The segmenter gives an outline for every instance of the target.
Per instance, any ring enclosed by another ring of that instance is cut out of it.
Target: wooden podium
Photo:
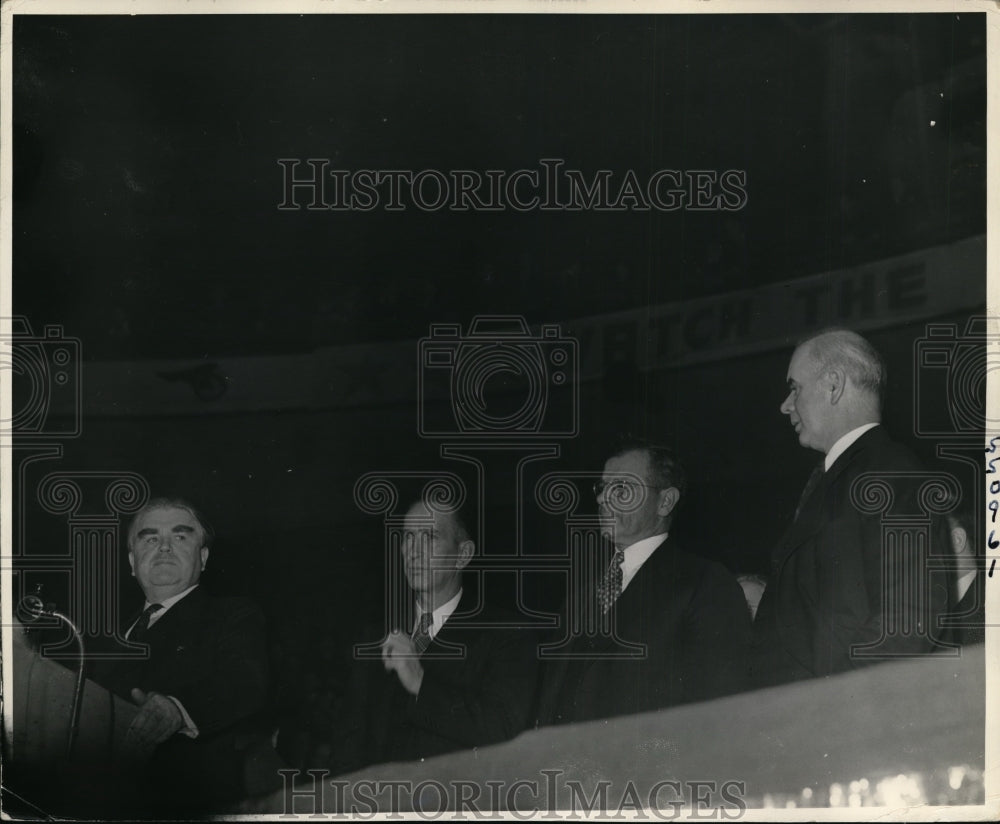
[[[89,680],[84,682],[78,729],[72,752],[66,753],[77,673],[42,656],[31,644],[23,626],[15,622],[12,632],[13,719],[4,736],[5,785],[47,813],[51,789],[69,805],[79,793],[108,802],[122,778],[139,766],[133,753],[126,753],[123,746],[126,732],[137,711],[136,707]]]

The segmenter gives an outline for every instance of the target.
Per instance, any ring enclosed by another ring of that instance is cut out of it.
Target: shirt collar
[[[835,460],[866,432],[880,424],[877,422],[872,422],[858,427],[847,433],[837,440],[827,453],[824,460],[824,471],[829,471]]]
[[[197,583],[180,593],[158,602],[162,608],[154,612],[150,616],[148,626],[155,624],[170,608],[189,594],[199,585]],[[144,610],[150,606],[152,602],[146,601],[144,604]]]
[[[195,584],[185,590],[173,596],[158,602],[162,608],[152,615],[159,616],[166,612],[169,608],[192,592],[199,584]],[[153,602],[145,601],[144,609],[149,607]]]
[[[622,592],[652,554],[668,537],[668,533],[662,533],[641,540],[631,545],[624,550],[624,559],[621,565],[622,571]]]
[[[462,596],[463,590],[460,588],[457,594],[447,602],[432,611],[432,615],[433,621],[428,631],[429,637],[433,640],[450,616],[456,610]],[[417,613],[415,617],[414,630],[419,624],[419,620],[424,611],[417,603]]]

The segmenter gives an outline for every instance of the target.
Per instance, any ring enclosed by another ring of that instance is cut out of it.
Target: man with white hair
[[[882,658],[917,655],[934,650],[938,615],[948,608],[948,584],[942,577],[911,568],[917,553],[904,550],[892,565],[884,568],[881,515],[861,512],[852,502],[851,485],[864,473],[881,473],[901,511],[920,511],[914,506],[918,476],[925,470],[909,449],[891,440],[880,423],[886,370],[878,353],[864,337],[847,330],[831,330],[808,339],[795,348],[787,373],[789,393],[779,409],[788,416],[801,445],[824,454],[805,487],[794,518],[772,554],[770,581],[761,600],[754,625],[755,642],[752,660],[752,683],[760,686],[837,673]],[[935,528],[932,552],[943,539]],[[927,582],[926,588],[911,586],[914,579]],[[878,654],[865,656],[862,645]]]

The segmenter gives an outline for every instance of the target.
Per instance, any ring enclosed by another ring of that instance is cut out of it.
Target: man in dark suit
[[[943,575],[931,577],[912,565],[922,563],[915,552],[902,551],[887,573],[883,571],[882,514],[861,511],[852,500],[852,485],[864,473],[880,473],[891,492],[895,513],[921,512],[916,500],[923,467],[909,449],[891,440],[880,423],[885,373],[881,358],[867,340],[852,331],[833,330],[804,341],[793,353],[787,373],[789,393],[781,406],[798,436],[800,445],[824,454],[806,486],[795,518],[772,554],[772,571],[756,616],[751,682],[760,686],[837,673],[878,659],[931,652],[937,644],[930,637],[948,603],[948,584]],[[930,550],[947,553],[942,521],[935,521]],[[926,590],[913,582],[928,581]],[[886,622],[884,609],[894,610]]]
[[[394,628],[381,644],[381,661],[354,661],[342,723],[335,736],[332,771],[339,774],[377,763],[423,758],[451,751],[488,745],[511,738],[526,728],[537,674],[535,637],[531,631],[496,627],[497,623],[512,621],[508,614],[481,603],[463,585],[463,572],[476,552],[471,510],[443,510],[430,501],[417,501],[407,512],[401,549],[404,570],[413,598],[413,622],[403,631]]]
[[[741,689],[749,634],[749,612],[740,586],[723,566],[683,551],[669,533],[675,508],[685,492],[685,475],[679,462],[669,450],[641,442],[626,442],[605,463],[602,479],[595,487],[600,511],[611,529],[608,535],[615,551],[600,581],[586,583],[582,592],[570,592],[569,601],[585,612],[597,610],[603,632],[577,635],[544,669],[539,693],[538,720],[539,725],[574,722],[664,708],[681,703],[708,699]],[[633,645],[630,653],[618,641]]]
[[[262,612],[248,599],[210,597],[198,584],[210,553],[212,528],[191,504],[177,499],[154,499],[135,516],[128,531],[128,557],[133,574],[146,597],[143,612],[126,623],[126,638],[149,645],[148,658],[98,662],[91,677],[113,692],[132,700],[139,708],[126,736],[126,748],[137,760],[150,759],[136,794],[148,801],[150,808],[196,808],[242,797],[249,791],[244,784],[245,759],[251,746],[259,746],[268,686],[267,652]]]

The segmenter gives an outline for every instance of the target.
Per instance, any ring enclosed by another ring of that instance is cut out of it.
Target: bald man
[[[865,338],[848,330],[832,330],[803,341],[794,351],[787,372],[788,394],[779,410],[788,417],[801,446],[823,454],[805,488],[794,519],[772,554],[770,580],[761,600],[754,625],[755,644],[752,659],[752,683],[761,686],[844,672],[866,662],[931,652],[937,645],[930,637],[937,627],[937,616],[948,609],[948,583],[943,576],[920,570],[929,587],[922,595],[908,586],[914,554],[904,554],[900,562],[884,572],[881,515],[860,512],[851,501],[851,485],[864,473],[885,473],[900,511],[921,511],[916,504],[917,476],[926,471],[909,449],[891,440],[880,422],[886,370],[878,353]],[[943,522],[935,524],[931,551],[944,552],[948,544]],[[881,641],[875,658],[860,649]],[[911,479],[897,473],[912,473]]]

